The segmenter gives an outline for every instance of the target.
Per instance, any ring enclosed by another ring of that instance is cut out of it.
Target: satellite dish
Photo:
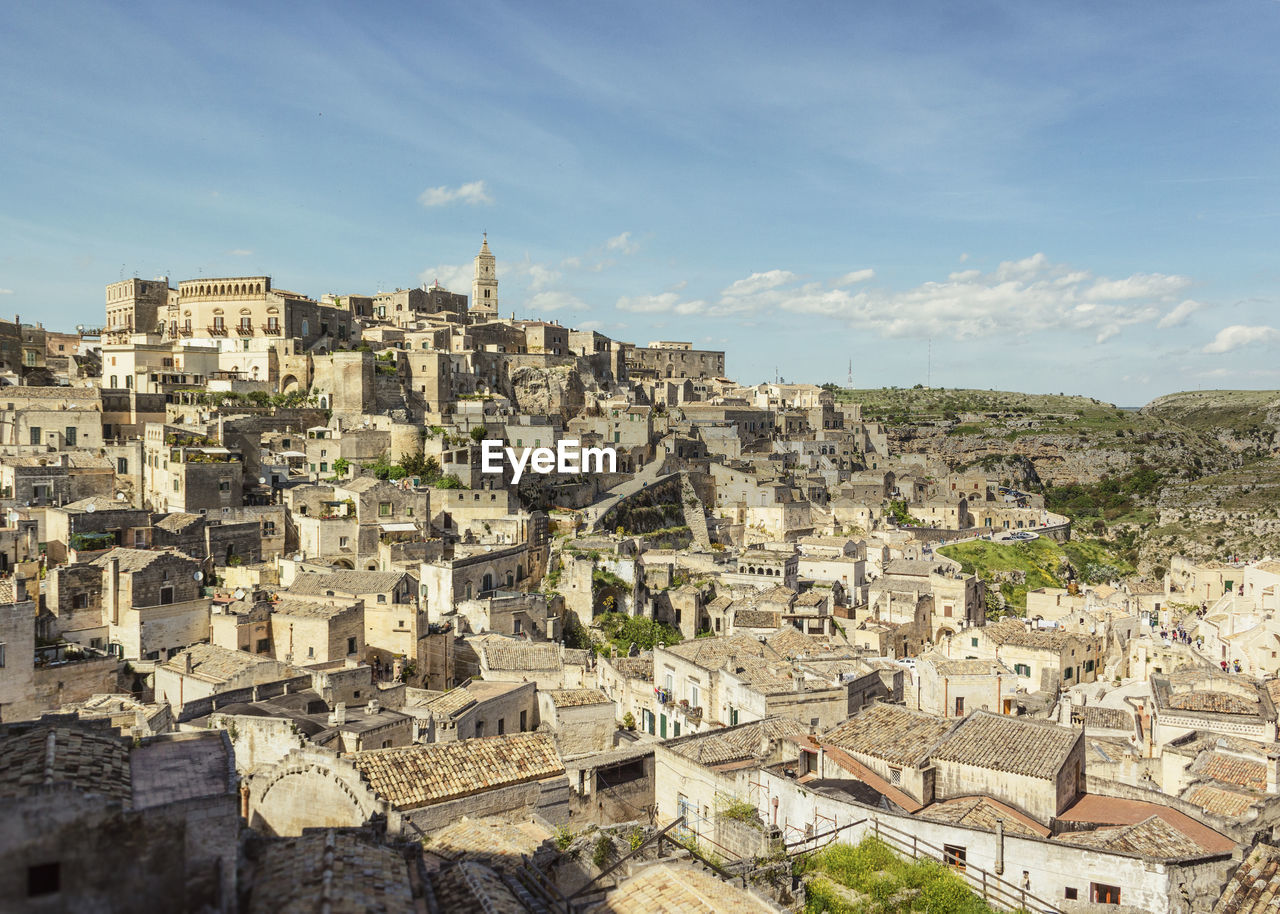
[[[239,588],[234,591],[233,595],[236,600],[242,600],[245,595],[245,591]]]
[[[96,511],[96,505],[90,502],[85,509],[86,513],[92,513]]]
[[[259,484],[266,484],[267,480],[265,476],[260,476],[258,480]]]
[[[121,492],[117,493],[116,497],[118,501],[125,501],[126,497],[125,493]]]
[[[204,578],[204,574],[200,571],[196,571],[193,575],[193,579],[197,582],[201,582]]]
[[[296,553],[293,557],[294,561],[302,561],[305,556],[301,553]]]

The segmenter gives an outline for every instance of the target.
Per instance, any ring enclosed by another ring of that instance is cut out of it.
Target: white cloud
[[[639,313],[672,313],[687,315],[698,313],[706,309],[706,304],[703,300],[680,301],[680,297],[671,291],[657,295],[626,297],[620,297],[616,306],[618,310]]]
[[[596,320],[589,320],[581,323],[577,326],[577,329],[582,330],[599,330],[603,329],[605,325],[604,322]]]
[[[484,180],[462,184],[454,189],[444,185],[427,189],[418,198],[420,203],[425,207],[438,207],[458,202],[470,205],[489,204],[493,201],[486,188]]]
[[[11,295],[15,294],[14,290],[6,288],[0,288],[0,295]]]
[[[233,249],[227,252],[228,256],[243,257],[253,255],[253,250],[237,248],[239,249]]]
[[[1280,332],[1269,326],[1257,326],[1233,325],[1220,330],[1213,341],[1203,347],[1202,352],[1212,354],[1219,354],[1229,352],[1244,346],[1262,342],[1275,342],[1280,340]]]
[[[530,264],[527,270],[530,280],[530,290],[535,291],[543,289],[560,278],[561,273],[538,264]]]
[[[442,286],[452,292],[470,295],[472,281],[474,277],[474,267],[470,265],[439,265],[423,271],[419,274],[420,281],[428,285],[439,281]]]
[[[631,233],[627,231],[607,240],[605,246],[607,250],[614,251],[624,254],[630,254],[635,252],[639,247],[638,243],[631,241]]]
[[[540,314],[569,308],[586,309],[587,305],[582,301],[571,294],[557,291],[541,291],[531,297],[527,302],[526,311],[535,316]]]
[[[710,317],[786,311],[837,318],[887,337],[947,337],[958,340],[1004,336],[1022,336],[1041,330],[1090,333],[1097,342],[1105,342],[1129,326],[1164,319],[1174,293],[1190,282],[1184,277],[1140,273],[1117,281],[1050,261],[1042,252],[1023,259],[1003,262],[990,272],[973,269],[953,272],[942,282],[928,282],[900,292],[830,288],[819,282],[801,283],[796,275],[782,269],[753,274],[725,289],[719,301],[702,308]]]
[[[1189,299],[1183,301],[1169,312],[1158,322],[1157,327],[1163,329],[1181,326],[1191,314],[1204,307],[1204,303]]]
[[[1144,274],[1139,273],[1124,279],[1116,280],[1098,280],[1088,292],[1091,298],[1102,300],[1128,300],[1160,297],[1177,294],[1191,284],[1190,278],[1178,275]]]
[[[832,282],[833,286],[839,287],[851,285],[863,282],[874,278],[875,274],[874,269],[866,268],[847,273],[839,277]]]
[[[774,289],[793,281],[797,278],[795,274],[784,270],[775,269],[765,272],[756,272],[743,279],[737,280],[721,292],[724,298],[734,298],[747,296]]]

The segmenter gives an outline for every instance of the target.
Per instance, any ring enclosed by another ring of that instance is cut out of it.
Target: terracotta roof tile
[[[563,690],[550,690],[544,693],[549,696],[552,703],[558,708],[565,708],[587,706],[601,704],[610,704],[611,700],[597,689],[567,689]]]
[[[801,737],[807,735],[807,728],[793,718],[771,717],[763,720],[733,727],[680,737],[661,744],[667,749],[683,757],[707,766],[759,759],[763,741],[780,741],[788,737]]]
[[[374,844],[352,833],[329,830],[312,832],[303,836],[272,840],[263,846],[249,889],[248,914],[309,914],[322,908],[337,914],[393,914],[413,910],[413,894],[407,862],[400,852],[392,848]]]
[[[827,733],[821,740],[853,753],[880,759],[894,765],[916,767],[926,761],[938,742],[956,722],[898,706],[877,703]]]
[[[500,787],[563,775],[565,770],[550,733],[534,732],[419,746],[372,750],[354,754],[351,758],[368,783],[380,796],[400,809],[411,809]]]
[[[949,761],[976,767],[1037,778],[1054,778],[1081,737],[1081,732],[1045,721],[1032,721],[977,711],[970,715],[946,738],[932,755],[934,761]]]
[[[0,736],[0,796],[11,797],[26,796],[46,784],[68,785],[78,790],[128,802],[131,795],[129,745],[114,731],[102,733],[66,726],[37,726],[23,732]]]
[[[1280,906],[1280,849],[1266,844],[1258,844],[1231,876],[1211,914],[1273,914]]]
[[[1193,772],[1202,776],[1226,783],[1262,791],[1266,790],[1266,763],[1217,752],[1209,752],[1201,756],[1192,767]]]
[[[1178,859],[1202,856],[1205,850],[1198,844],[1158,816],[1153,815],[1137,824],[1104,827],[1084,832],[1070,832],[1057,836],[1056,840],[1074,845],[1133,854],[1160,859]]]

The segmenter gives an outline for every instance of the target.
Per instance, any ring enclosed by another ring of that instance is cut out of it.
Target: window
[[[523,709],[520,713],[520,731],[524,733],[527,729],[527,711]]]
[[[225,330],[225,319],[221,316],[214,316],[214,331],[217,332]]]
[[[123,475],[128,475],[128,462],[127,458],[120,457],[122,458],[117,458],[117,473]]]
[[[32,426],[29,430],[29,444],[35,446],[42,444],[42,428]]]
[[[376,598],[376,602],[380,604],[384,604],[387,602],[387,598],[385,594],[378,594]]]
[[[171,586],[164,586],[160,588],[159,597],[160,605],[171,605],[174,601],[174,588]]]
[[[730,726],[736,726],[739,721],[739,710],[731,707],[729,710]]]
[[[390,516],[392,513],[392,504],[389,502],[380,502],[378,510],[380,516]]]
[[[964,715],[964,707],[965,701],[963,697],[955,697],[955,716],[960,717]]]
[[[309,659],[313,659],[315,655],[315,650],[314,646],[309,646],[307,655]]]
[[[257,653],[265,653],[269,651],[270,645],[270,638],[260,638],[257,642]]]
[[[230,492],[231,485],[229,481],[224,480],[219,482],[219,488],[218,486],[220,492]]]
[[[944,863],[949,866],[962,870],[966,868],[967,849],[963,846],[943,844],[944,858]]]
[[[1070,900],[1078,900],[1078,889],[1075,887],[1066,887],[1064,895],[1065,899]]]
[[[1029,677],[1031,676],[1031,670],[1029,665],[1025,664],[1015,664],[1014,669],[1016,674],[1020,676]]]
[[[30,866],[27,870],[27,897],[35,897],[55,894],[60,891],[60,864],[55,862]]]
[[[513,620],[513,634],[521,634],[523,626],[522,624],[522,620],[518,618]]]
[[[72,609],[87,608],[88,604],[88,595],[83,593],[73,595],[72,600]]]
[[[1072,667],[1067,667],[1064,671],[1063,675],[1065,680],[1069,680],[1073,678],[1074,670]]]
[[[341,536],[339,539],[339,548],[347,548],[349,541],[349,537]]]
[[[485,725],[483,720],[477,720],[475,726],[475,738],[481,738],[484,734],[484,727]]]
[[[180,492],[180,481],[177,477],[172,480],[172,487],[174,492]]]
[[[699,706],[699,699],[700,695],[699,686],[691,681],[689,684],[689,703],[691,707],[695,707]]]
[[[0,643],[0,668],[4,668],[5,666],[6,645],[4,643]]]
[[[1120,905],[1120,888],[1116,886],[1099,883],[1091,883],[1090,894],[1090,901],[1095,903],[1116,905]]]
[[[890,767],[889,771],[890,775],[890,783],[896,786],[901,784],[901,773],[902,769],[899,767]]]
[[[503,735],[505,731],[505,718],[499,718],[497,726],[497,735]]]
[[[976,636],[971,639],[971,646],[976,647],[978,646],[979,640]]]
[[[240,331],[247,331],[251,332],[252,328],[251,321],[251,317],[247,316],[243,316],[240,320]]]
[[[65,440],[67,446],[75,446],[77,442],[77,429],[74,427],[65,427]]]
[[[354,636],[347,639],[347,655],[354,654],[357,652],[357,640]]]

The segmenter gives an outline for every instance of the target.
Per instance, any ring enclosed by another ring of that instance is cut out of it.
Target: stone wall
[[[116,657],[100,657],[50,666],[35,666],[33,673],[34,700],[42,711],[60,708],[64,704],[83,701],[95,695],[119,692],[118,673],[120,662]]]

